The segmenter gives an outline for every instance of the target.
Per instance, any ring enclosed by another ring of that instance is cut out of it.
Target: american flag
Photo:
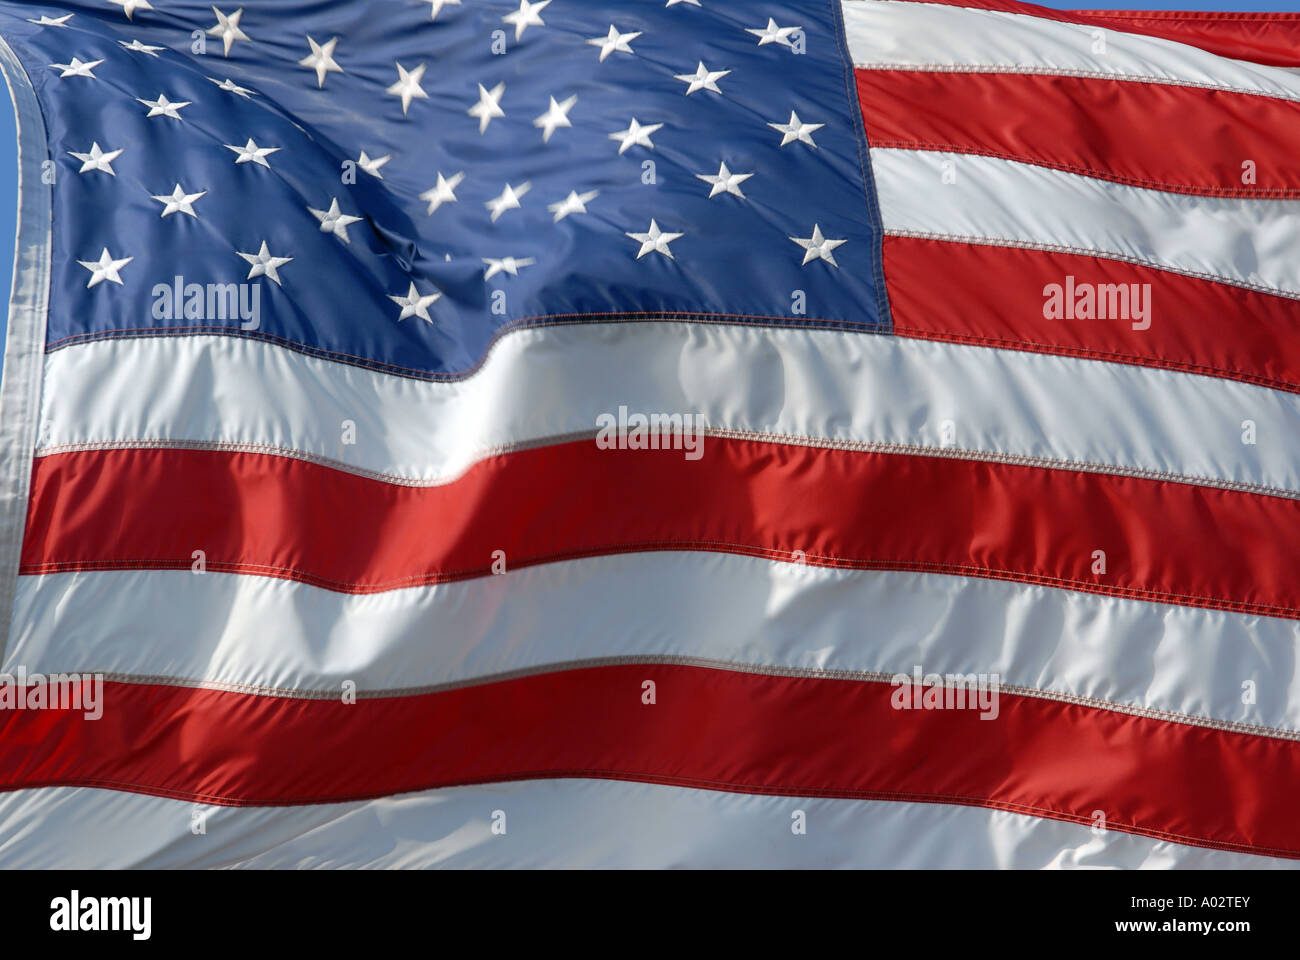
[[[1300,857],[1300,682],[1296,622],[1300,615],[1300,21],[1287,15],[1064,13],[1004,0],[365,0],[0,2],[0,58],[20,120],[20,225],[0,401],[0,863],[9,866],[1001,867],[1288,866]]]

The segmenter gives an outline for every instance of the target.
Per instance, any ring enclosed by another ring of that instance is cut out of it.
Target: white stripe
[[[886,232],[1020,243],[1098,253],[1264,291],[1300,298],[1300,264],[1293,252],[1300,247],[1300,201],[1201,197],[1140,188],[1010,160],[966,154],[872,148],[871,157]],[[1161,322],[1159,302],[1152,305],[1152,323]]]
[[[1095,835],[1088,826],[975,807],[937,804],[745,795],[639,783],[592,780],[541,780],[445,789],[355,803],[284,807],[203,807],[184,801],[77,787],[14,791],[0,796],[0,868],[247,868],[879,868],[888,869],[1095,868],[1296,869],[1297,861],[1204,849],[1113,831]],[[808,833],[797,837],[791,833],[792,812],[804,810]],[[493,811],[505,813],[505,835],[491,833]]]
[[[602,658],[696,658],[755,669],[892,674],[912,672],[999,674],[1003,684],[1234,724],[1300,731],[1300,672],[1295,661],[1298,626],[1294,621],[1138,601],[1007,582],[906,572],[846,571],[723,554],[659,552],[608,556],[525,568],[499,576],[368,595],[348,595],[272,578],[180,571],[113,571],[20,577],[15,635],[4,669],[44,673],[80,671],[205,682],[261,692],[310,692],[333,697],[351,680],[359,691],[412,690]],[[1253,683],[1254,699],[1242,697],[1245,681]]]
[[[1300,77],[1290,70],[1222,57],[1196,47],[1174,41],[1095,26],[1058,22],[1029,15],[898,0],[847,0],[842,4],[850,54],[856,66],[865,67],[995,70],[1001,72],[1038,72],[1184,84],[1293,99],[1300,99]]]
[[[115,339],[63,348],[49,355],[40,447],[45,454],[81,444],[112,446],[126,443],[231,444],[292,451],[388,479],[427,483],[452,479],[481,457],[501,448],[594,431],[598,415],[624,406],[643,413],[702,413],[713,428],[848,444],[912,445],[933,449],[944,445],[945,421],[951,424],[950,452],[1079,463],[1299,491],[1300,466],[1285,439],[1300,435],[1300,396],[1220,378],[1017,351],[852,333],[669,322],[566,326],[518,331],[500,340],[479,372],[460,382],[423,382],[377,373],[245,339],[214,337]],[[1253,447],[1240,442],[1242,419],[1254,419],[1259,440]],[[345,424],[355,424],[355,443],[344,443]]]

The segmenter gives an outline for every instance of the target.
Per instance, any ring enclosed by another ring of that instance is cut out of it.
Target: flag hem
[[[873,164],[870,158],[871,142],[864,124],[855,122],[863,116],[855,74],[856,68],[849,46],[847,26],[845,22],[842,0],[835,0],[831,3],[837,54],[844,70],[846,96],[851,117],[854,122],[863,186],[870,224],[875,232],[873,239],[873,281],[875,286],[879,333],[894,334],[884,264],[884,250],[885,234],[878,190]]]
[[[42,176],[48,156],[43,116],[28,74],[6,41],[0,36],[0,65],[14,106],[18,148],[18,211],[3,370],[0,380],[0,664],[3,658],[9,630],[25,525],[41,393],[50,272],[51,230],[51,191]]]

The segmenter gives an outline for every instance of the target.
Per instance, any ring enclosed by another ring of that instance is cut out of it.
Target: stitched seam
[[[709,429],[705,435],[719,438],[747,440],[878,454],[893,454],[989,462],[1017,466],[1064,470],[1129,478],[1180,483],[1193,486],[1296,500],[1300,498],[1300,491],[1224,479],[1202,477],[1147,468],[1129,467],[1063,458],[1058,459],[1000,452],[928,446],[888,442],[850,441],[769,434],[739,430]]]
[[[1039,468],[1163,482],[1300,501],[1300,491],[1243,481],[1067,458],[1056,458],[956,447],[940,447],[884,441],[856,441],[740,429],[710,428],[701,434],[711,438],[869,454],[918,456]],[[379,482],[416,489],[433,488],[455,482],[486,461],[513,453],[593,439],[597,431],[582,431],[491,447],[471,454],[472,459],[463,469],[431,479],[412,478],[375,471],[297,450],[252,443],[146,439],[65,444],[38,449],[35,456],[41,458],[71,453],[123,450],[186,450],[274,456],[305,462]]]
[[[1092,20],[1116,17],[1150,20],[1156,22],[1167,20],[1249,20],[1290,22],[1300,18],[1300,13],[1288,11],[1195,11],[1161,10],[1057,10],[1053,8],[1033,11],[1016,11],[1000,10],[981,5],[957,3],[944,0],[911,0],[911,1],[985,12],[1003,13],[1008,15],[1088,26],[1095,25]],[[855,5],[866,0],[847,0]]]
[[[885,236],[909,237],[953,242],[1067,253],[1136,264],[1154,269],[1271,295],[1287,299],[1300,301],[1300,292],[1294,292],[1251,282],[1203,272],[1111,251],[1042,242],[993,237],[953,234],[916,230],[888,228]]]
[[[1042,343],[1031,340],[1017,340],[974,334],[966,334],[928,330],[898,325],[894,332],[904,337],[942,342],[968,343],[993,347],[1055,354],[1107,361],[1121,362],[1210,376],[1216,376],[1292,393],[1300,393],[1300,384],[1250,373],[1227,367],[1216,367],[1193,362],[1130,354],[1059,344]]]
[[[1189,184],[1176,184],[1098,169],[1085,165],[1028,156],[983,148],[928,141],[895,139],[874,141],[876,149],[915,149],[936,152],[950,152],[994,158],[1048,168],[1145,189],[1152,189],[1179,195],[1204,196],[1240,199],[1300,199],[1300,188],[1272,188],[1214,187]]]
[[[586,769],[514,772],[411,787],[388,792],[376,792],[336,797],[274,800],[253,800],[143,785],[105,778],[78,778],[3,785],[0,791],[65,786],[105,787],[134,793],[238,807],[309,806],[363,801],[432,790],[497,783],[544,779],[596,779],[702,788],[728,792],[775,796],[937,803],[979,807],[1032,815],[1082,824],[1091,824],[1091,818],[1057,809],[1009,801],[957,795],[907,793],[895,791],[847,790],[801,787],[797,790],[714,780]],[[1209,839],[1110,820],[1107,829],[1182,843],[1190,846],[1300,859],[1300,850]]]
[[[679,654],[631,654],[547,663],[437,684],[355,691],[357,699],[387,699],[426,696],[560,672],[628,666],[687,666],[768,677],[888,684],[902,671],[894,672],[817,668],[742,662]],[[1144,719],[1208,728],[1223,732],[1300,742],[1300,730],[1177,712],[1148,706],[1023,685],[998,684],[1002,693],[1134,716]],[[201,689],[293,700],[335,701],[340,697],[337,689],[282,688],[249,683],[173,676],[129,674],[98,670],[80,670],[81,674],[102,674],[106,682]],[[942,688],[954,686],[944,682]]]
[[[509,334],[555,326],[575,326],[604,323],[659,323],[732,325],[761,328],[828,330],[859,333],[887,333],[887,326],[881,321],[874,322],[815,318],[752,317],[732,314],[688,315],[679,312],[664,311],[621,314],[579,314],[525,319],[505,324],[497,329],[475,363],[458,371],[443,372],[425,371],[320,348],[260,331],[244,331],[221,326],[199,325],[188,327],[141,327],[72,335],[47,344],[46,353],[84,343],[125,339],[216,334],[244,339],[269,342],[304,355],[421,381],[458,382],[469,378],[482,368],[500,342]]]
[[[1286,11],[1268,12],[1234,11],[1152,11],[1101,10],[1091,12],[1097,19],[1122,18],[1156,23],[1172,20],[1176,22],[1202,20],[1210,22],[1241,20],[1256,20],[1266,23],[1272,21],[1295,22],[1300,14]]]
[[[1237,612],[1255,613],[1289,619],[1300,619],[1300,609],[1262,602],[1233,600],[1143,588],[1110,585],[1053,576],[946,562],[875,559],[848,559],[806,553],[806,561],[841,569],[864,569],[909,570],[964,575],[1049,586],[1127,598]],[[489,566],[395,578],[363,584],[336,580],[294,568],[240,561],[208,561],[206,568],[220,572],[251,573],[292,580],[352,594],[370,594],[410,586],[428,585],[489,575]],[[701,550],[785,560],[791,557],[790,551],[706,539],[702,540],[651,541],[546,553],[515,561],[515,568],[581,558],[639,552]],[[144,559],[24,563],[19,572],[28,575],[79,571],[148,569],[152,570],[191,569],[191,561],[165,558],[152,560]]]
[[[854,68],[860,70],[899,70],[956,73],[979,73],[1030,74],[1056,76],[1066,76],[1190,87],[1228,92],[1246,96],[1254,96],[1291,102],[1300,102],[1300,93],[1267,92],[1214,83],[1148,75],[1065,68],[1022,65],[906,63],[891,62],[855,63]]]
[[[39,447],[33,455],[38,459],[71,453],[125,450],[183,450],[205,452],[240,453],[281,457],[392,485],[419,489],[436,487],[454,483],[485,461],[513,453],[594,438],[596,431],[581,431],[490,446],[473,452],[463,468],[430,478],[409,477],[371,469],[300,450],[255,442],[190,440],[186,439],[144,438],[108,441],[86,441]],[[1295,498],[1300,500],[1300,491],[1296,491]]]
[[[876,308],[879,319],[886,331],[892,330],[892,319],[884,265],[884,237],[883,220],[879,205],[879,194],[874,178],[874,170],[870,161],[870,144],[865,125],[861,120],[863,113],[859,97],[852,58],[848,45],[847,32],[840,0],[830,0],[838,51],[843,67],[846,97],[859,158],[859,166],[868,218],[873,234],[872,268],[876,295]]]

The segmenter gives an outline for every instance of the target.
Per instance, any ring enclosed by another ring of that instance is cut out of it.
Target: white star
[[[499,273],[507,273],[514,277],[519,276],[520,267],[529,267],[538,262],[529,256],[504,256],[498,260],[485,256],[482,260],[487,266],[484,272],[484,280],[490,280]]]
[[[119,270],[135,258],[131,257],[114,260],[107,249],[103,247],[101,255],[98,261],[77,261],[80,265],[91,271],[91,277],[87,284],[87,288],[91,288],[105,280],[122,285],[124,284],[118,274]]]
[[[337,199],[333,197],[330,207],[326,212],[308,207],[309,211],[320,221],[320,231],[327,233],[331,233],[346,243],[351,243],[346,228],[353,223],[360,222],[363,218],[342,213]]]
[[[675,75],[675,79],[688,83],[688,88],[686,92],[688,96],[701,89],[715,93],[721,93],[716,81],[729,74],[731,70],[715,71],[709,71],[701,61],[698,65],[696,73],[692,75]]]
[[[431,4],[431,20],[436,20],[443,7],[450,5],[461,5],[462,0],[420,0]]]
[[[110,2],[123,7],[123,11],[128,20],[132,19],[135,10],[140,9],[149,10],[153,9],[149,0],[110,0]]]
[[[27,22],[44,26],[52,26],[67,27],[67,21],[75,14],[67,14],[61,17],[53,18],[43,14],[39,19],[27,18]]]
[[[746,31],[759,37],[758,46],[774,43],[793,48],[793,43],[789,40],[790,35],[802,30],[799,26],[785,27],[779,27],[773,19],[769,18],[766,28],[747,28]]]
[[[701,6],[700,0],[667,0],[666,7],[670,7],[684,2],[690,4],[690,5]]]
[[[344,72],[333,58],[333,53],[340,38],[336,36],[331,39],[323,46],[320,45],[308,34],[306,38],[312,52],[306,57],[298,61],[299,65],[315,70],[318,80],[318,88],[323,88],[326,74],[330,72]]]
[[[387,93],[401,98],[404,117],[406,115],[412,99],[427,99],[428,95],[419,84],[426,69],[426,63],[421,63],[413,70],[408,72],[398,61],[396,65],[400,79],[386,89]]]
[[[282,285],[278,274],[278,268],[292,261],[295,258],[275,257],[269,253],[267,242],[263,241],[257,255],[236,251],[237,255],[244,259],[252,265],[248,275],[246,279],[251,279],[264,275],[278,284]]]
[[[642,126],[634,117],[626,130],[609,134],[609,138],[621,141],[618,153],[622,154],[632,146],[644,146],[654,150],[654,146],[650,139],[650,135],[659,130],[664,125],[661,123]]]
[[[445,202],[458,202],[454,194],[454,190],[464,178],[463,171],[455,174],[450,178],[445,178],[441,172],[438,173],[437,184],[419,195],[419,199],[424,200],[429,204],[427,214],[431,215]]]
[[[379,179],[383,179],[382,175],[379,171],[381,167],[388,163],[391,159],[391,155],[385,155],[371,159],[363,149],[357,162],[363,171]]]
[[[243,12],[242,8],[237,9],[233,14],[225,15],[213,5],[212,9],[219,22],[207,30],[207,34],[221,38],[224,46],[224,55],[228,57],[232,45],[238,40],[251,41],[249,37],[243,32],[239,25]]]
[[[116,176],[111,166],[111,161],[118,157],[124,150],[119,149],[103,153],[97,142],[93,142],[89,153],[68,152],[83,163],[78,173],[85,173],[91,171],[101,171]]]
[[[437,292],[427,295],[421,295],[418,291],[415,282],[410,282],[408,293],[404,296],[388,295],[390,299],[401,307],[399,321],[415,316],[429,323],[433,322],[428,312],[428,307],[438,300],[442,294]]]
[[[670,233],[661,231],[653,217],[648,232],[642,233],[626,232],[627,236],[641,243],[640,249],[637,255],[638,260],[652,252],[658,252],[670,259],[675,259],[668,245],[685,234],[679,233]]]
[[[484,281],[488,280],[500,273],[504,272],[512,276],[517,276],[520,268],[530,266],[535,263],[535,259],[530,257],[518,258],[512,256],[503,258],[481,258],[487,266],[484,273]]]
[[[141,52],[156,58],[159,51],[166,49],[164,46],[156,46],[145,44],[134,38],[131,42],[122,41],[118,41],[125,49],[137,52]]]
[[[151,101],[140,98],[136,98],[138,102],[150,107],[147,117],[164,116],[176,119],[181,119],[178,111],[192,103],[188,101],[176,102],[169,101],[164,94],[160,94],[156,101]]]
[[[568,119],[567,114],[579,98],[575,94],[558,103],[552,95],[550,99],[550,105],[546,113],[534,119],[534,126],[544,129],[543,138],[544,142],[548,142],[555,130],[559,127],[571,127],[572,123]]]
[[[833,240],[825,238],[821,232],[819,225],[815,224],[811,238],[804,239],[793,237],[788,238],[803,248],[805,252],[802,264],[806,265],[811,261],[817,259],[825,260],[833,267],[839,268],[832,254],[833,250],[848,241],[843,239]]]
[[[64,78],[76,76],[94,78],[93,68],[104,62],[103,59],[87,62],[83,62],[74,56],[69,64],[63,64],[57,63],[48,65],[53,69],[61,70],[60,78]]]
[[[506,211],[520,208],[519,199],[531,189],[531,182],[525,182],[517,187],[512,187],[507,183],[501,194],[484,204],[491,212],[491,221],[495,222]]]
[[[250,162],[261,165],[270,169],[270,165],[265,158],[269,155],[282,149],[278,147],[259,147],[251,137],[244,146],[223,145],[237,154],[236,165]]]
[[[635,53],[630,46],[631,41],[642,35],[641,31],[625,33],[620,33],[615,26],[611,24],[607,36],[588,39],[587,44],[600,47],[599,62],[603,62],[611,53],[616,52]]]
[[[233,93],[240,96],[245,99],[250,99],[253,91],[237,84],[229,78],[219,81],[212,77],[207,77],[208,80],[216,85],[220,89],[224,91]]]
[[[717,175],[709,175],[697,174],[696,177],[713,185],[709,197],[711,198],[721,193],[729,193],[744,199],[744,195],[739,185],[754,175],[750,173],[734,173],[729,170],[726,164],[722,162]]]
[[[532,3],[527,0],[520,0],[519,10],[501,17],[504,22],[514,25],[516,29],[515,39],[519,42],[527,26],[544,25],[544,22],[540,16],[540,11],[549,5],[552,0],[542,0],[536,3]]]
[[[205,195],[207,191],[191,194],[187,194],[180,185],[176,184],[172,195],[150,195],[156,200],[164,204],[164,209],[160,217],[164,218],[176,212],[187,214],[197,219],[197,215],[193,209],[193,202]]]
[[[493,118],[504,117],[504,112],[500,106],[500,101],[504,93],[506,86],[504,82],[499,82],[490,92],[480,83],[478,84],[479,96],[479,101],[466,111],[470,116],[479,118],[480,135],[484,133]]]
[[[554,214],[554,222],[558,222],[570,214],[587,213],[585,204],[598,197],[598,191],[593,190],[580,194],[573,190],[564,200],[547,205],[547,209]]]
[[[825,124],[810,124],[802,122],[796,112],[792,110],[789,122],[785,124],[770,123],[766,125],[783,133],[783,139],[780,145],[782,147],[794,141],[800,141],[816,147],[815,143],[811,135],[815,131],[822,128]]]

